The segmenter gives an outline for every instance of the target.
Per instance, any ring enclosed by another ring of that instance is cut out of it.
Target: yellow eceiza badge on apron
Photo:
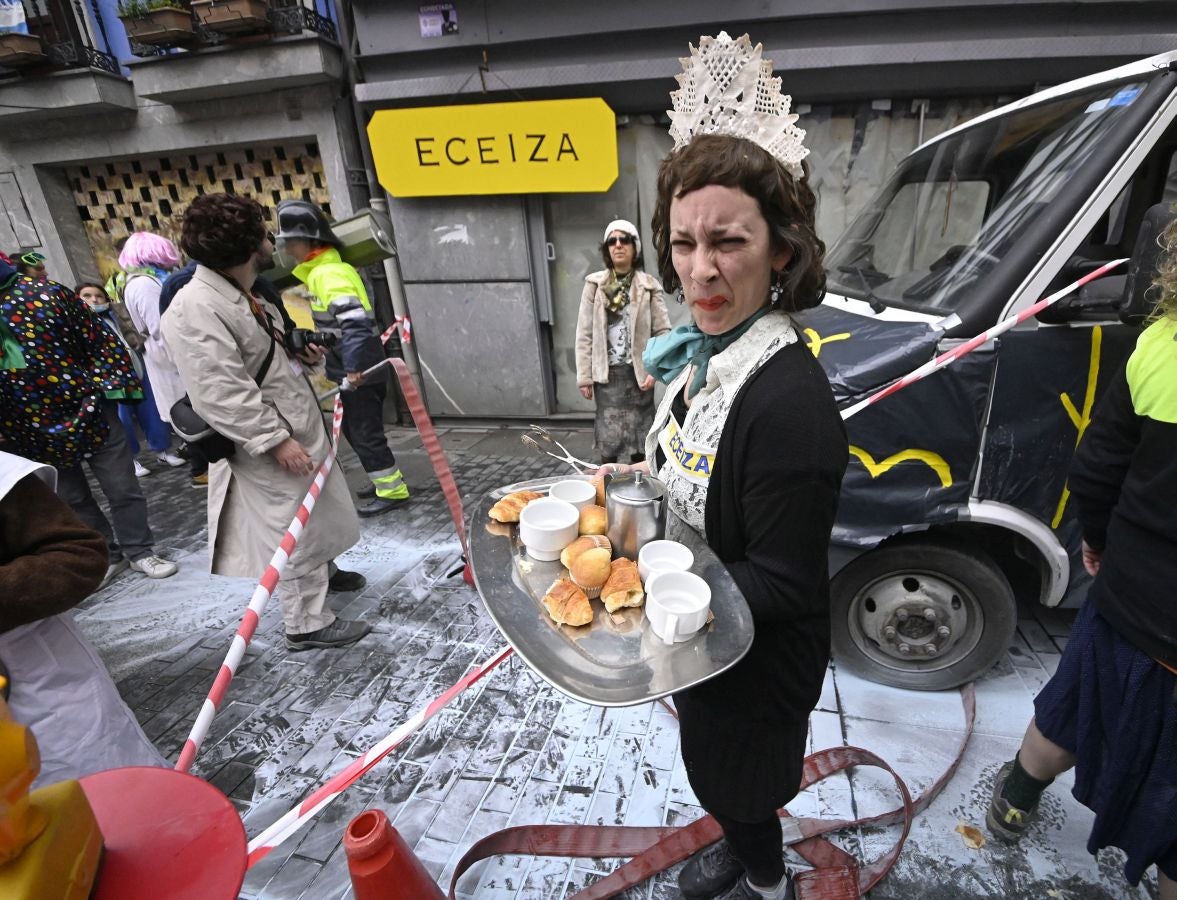
[[[716,449],[684,437],[675,418],[671,414],[666,425],[659,434],[659,445],[679,475],[698,484],[707,485],[713,469]]]

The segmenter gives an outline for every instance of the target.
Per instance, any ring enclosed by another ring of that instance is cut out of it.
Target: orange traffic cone
[[[444,894],[389,821],[385,813],[379,810],[367,810],[349,822],[343,841],[356,900],[445,900]]]

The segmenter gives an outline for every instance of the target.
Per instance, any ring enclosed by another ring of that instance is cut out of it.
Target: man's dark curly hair
[[[725,135],[700,135],[664,159],[659,168],[656,205],[651,223],[659,273],[666,291],[674,293],[681,285],[672,263],[669,219],[672,200],[709,185],[718,185],[740,189],[758,202],[760,211],[768,224],[773,252],[787,247],[792,250],[792,258],[784,271],[785,289],[779,308],[789,313],[817,306],[825,294],[824,243],[816,236],[815,225],[816,198],[805,177],[794,179],[773,156],[750,140]]]
[[[253,198],[221,193],[199,195],[191,204],[183,216],[181,247],[189,257],[210,268],[222,270],[245,263],[264,241],[267,233],[265,209]]]

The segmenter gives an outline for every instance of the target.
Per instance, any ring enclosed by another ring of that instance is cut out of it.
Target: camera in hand
[[[338,342],[338,336],[332,333],[311,330],[300,328],[293,328],[285,334],[285,343],[288,350],[293,354],[298,354],[311,344],[326,348],[335,346]]]

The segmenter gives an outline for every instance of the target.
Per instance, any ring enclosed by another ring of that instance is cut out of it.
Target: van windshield
[[[855,219],[827,256],[828,289],[845,296],[928,313],[962,313],[980,302],[985,277],[1033,230],[1060,229],[1057,206],[1047,223],[1043,216],[1058,194],[1071,184],[1093,154],[1110,141],[1129,142],[1134,134],[1125,134],[1121,123],[1146,86],[1143,80],[1102,85],[995,117],[929,145],[907,157],[870,205]],[[1074,197],[1076,207],[1085,198]]]

